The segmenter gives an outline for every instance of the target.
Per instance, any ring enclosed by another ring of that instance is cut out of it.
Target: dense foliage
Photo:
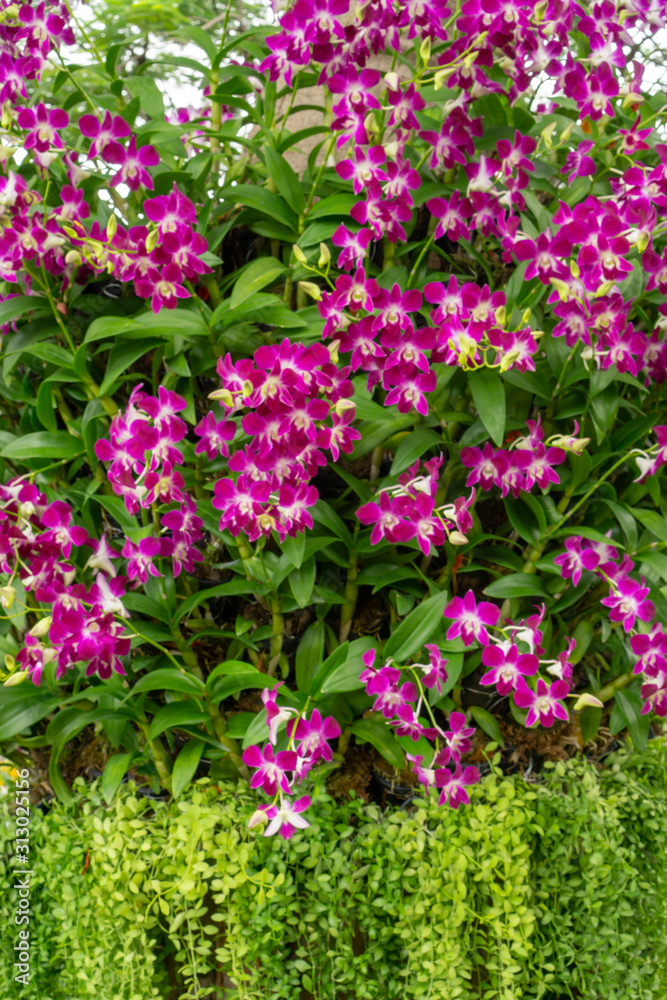
[[[34,825],[35,847],[41,860],[33,888],[33,983],[21,993],[28,1000],[81,1000],[88,997],[146,1000],[150,997],[329,998],[412,1000],[441,997],[552,1000],[576,996],[592,1000],[646,1000],[662,995],[667,984],[666,893],[664,827],[667,820],[667,780],[664,743],[643,754],[616,753],[602,774],[581,761],[555,764],[536,785],[495,772],[476,787],[469,809],[441,810],[433,797],[416,802],[411,815],[400,809],[383,813],[354,799],[345,805],[316,790],[311,829],[287,842],[247,832],[245,818],[252,801],[245,785],[194,786],[180,802],[154,804],[124,785],[111,807],[105,807],[97,788],[79,784],[73,806],[56,805]],[[11,899],[2,894],[0,964],[12,953]],[[10,970],[1,964],[1,1000],[13,998]],[[0,833],[10,847],[12,824],[5,810]]]
[[[103,793],[110,801],[127,771],[181,795],[205,754],[221,772],[240,772],[269,797],[249,819],[270,834],[306,827],[313,767],[331,771],[364,742],[454,808],[468,801],[482,755],[477,726],[498,745],[525,728],[547,728],[570,750],[627,728],[638,749],[647,745],[651,717],[667,715],[666,562],[661,470],[667,459],[663,390],[667,369],[666,145],[662,143],[663,99],[634,55],[664,24],[665,4],[643,0],[599,4],[424,0],[401,3],[298,0],[269,27],[242,25],[230,8],[205,27],[166,18],[167,37],[146,26],[144,51],[114,6],[107,43],[64,4],[3,4],[0,278],[3,283],[0,459],[3,678],[0,740],[8,756],[23,763],[49,748],[48,781],[63,800],[71,795],[60,767],[84,732],[105,738]],[[198,107],[165,107],[169,66],[197,81]]]

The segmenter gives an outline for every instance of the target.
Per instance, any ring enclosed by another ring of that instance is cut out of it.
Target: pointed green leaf
[[[125,774],[129,768],[133,758],[133,754],[129,753],[119,753],[109,758],[103,772],[101,784],[101,788],[102,796],[109,805],[113,800]]]
[[[280,153],[268,145],[264,150],[264,155],[267,168],[280,193],[290,207],[297,215],[301,215],[305,208],[305,196],[299,180],[293,169]]]
[[[498,372],[490,369],[482,368],[469,373],[468,379],[475,407],[485,428],[496,445],[500,447],[504,440],[506,417],[506,406],[504,386]]]
[[[423,601],[408,615],[394,631],[386,643],[384,653],[386,657],[390,657],[400,663],[404,663],[407,659],[416,653],[436,634],[442,630],[444,623],[443,614],[447,601],[447,592],[441,592]]]
[[[267,286],[274,284],[288,268],[274,257],[262,257],[252,262],[239,276],[233,286],[230,302],[230,309],[234,309],[250,298],[254,294]]]
[[[189,783],[196,771],[204,749],[204,743],[200,740],[193,738],[186,743],[179,753],[174,764],[172,775],[172,795],[177,798]]]

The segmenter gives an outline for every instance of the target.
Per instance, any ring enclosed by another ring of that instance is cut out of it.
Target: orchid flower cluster
[[[548,302],[554,304],[553,313],[558,319],[552,332],[555,337],[563,336],[569,346],[583,345],[582,358],[604,369],[616,366],[618,371],[636,377],[643,371],[647,385],[651,380],[661,383],[667,378],[667,345],[663,338],[664,323],[662,319],[650,335],[637,329],[628,319],[634,301],[624,299],[617,285],[635,269],[626,257],[635,249],[645,249],[640,262],[650,276],[646,287],[667,290],[665,265],[653,250],[646,248],[657,225],[657,214],[645,184],[644,171],[638,166],[634,166],[624,174],[636,180],[635,185],[615,186],[615,196],[603,202],[591,195],[572,209],[562,201],[552,220],[559,228],[555,235],[547,228],[537,240],[528,238],[519,229],[502,239],[506,260],[527,261],[526,280],[536,276],[543,284],[553,286]],[[664,169],[656,168],[649,173],[651,187],[658,185],[666,206],[667,182]],[[661,160],[667,155],[667,147],[658,145]],[[660,315],[665,316],[664,305],[659,307]],[[661,182],[652,176],[657,173]]]
[[[554,468],[565,461],[567,451],[579,454],[589,439],[578,438],[578,423],[571,437],[555,435],[545,443],[540,417],[535,421],[527,421],[529,434],[515,438],[510,449],[494,449],[488,441],[482,449],[475,447],[465,447],[461,449],[460,458],[463,466],[470,469],[465,486],[478,485],[484,492],[499,486],[503,498],[511,492],[515,499],[522,492],[530,492],[535,485],[544,491],[552,484],[560,484],[560,478]]]
[[[339,148],[354,141],[354,155],[337,164],[336,171],[366,197],[350,211],[358,230],[341,225],[332,240],[340,249],[338,269],[355,270],[354,277],[342,275],[320,304],[326,335],[339,337],[342,352],[351,352],[351,369],[368,371],[369,388],[380,383],[387,392],[385,405],[397,405],[400,412],[428,413],[427,395],[437,387],[433,363],[534,370],[540,332],[525,326],[529,309],[516,329],[507,329],[504,293],[450,278],[448,286],[435,282],[425,285],[425,299],[437,305],[427,327],[410,318],[422,308],[422,293],[395,285],[391,292],[380,289],[362,266],[372,241],[404,242],[420,178],[406,152],[413,134],[425,142],[430,169],[464,173],[467,193],[428,199],[427,207],[436,224],[433,239],[474,240],[474,233],[499,239],[507,261],[526,262],[525,280],[536,276],[553,290],[548,300],[558,321],[553,334],[583,345],[583,360],[660,382],[667,378],[667,349],[661,323],[649,336],[627,319],[633,304],[617,287],[634,269],[626,257],[636,249],[650,277],[647,289],[667,290],[667,258],[651,248],[659,210],[667,206],[667,145],[656,145],[661,164],[648,171],[636,157],[648,149],[651,128],[622,130],[619,151],[631,164],[612,184],[613,197],[601,200],[591,195],[572,209],[562,200],[550,227],[535,237],[525,232],[520,214],[526,210],[525,190],[534,171],[535,139],[516,130],[514,138],[497,140],[495,155],[475,154],[475,139],[482,135],[482,120],[469,115],[470,104],[484,94],[505,93],[505,85],[487,70],[508,76],[510,104],[526,93],[539,74],[548,77],[585,118],[614,117],[614,100],[636,107],[641,103],[642,66],[635,61],[630,72],[623,47],[632,44],[631,29],[656,31],[665,21],[660,7],[633,4],[620,11],[599,3],[591,14],[576,6],[517,3],[488,12],[472,0],[454,12],[440,0],[394,7],[381,2],[367,4],[350,14],[346,0],[330,4],[325,15],[308,0],[298,3],[281,17],[281,30],[267,41],[272,53],[261,66],[275,81],[282,73],[289,84],[294,73],[313,63],[321,67],[319,80],[333,96],[333,128]],[[422,37],[421,57],[427,65],[433,40],[442,41],[432,82],[457,93],[446,105],[439,132],[423,127],[425,102],[414,82],[402,81],[394,71],[385,75],[383,95],[377,95],[380,72],[366,67],[367,58],[387,47],[400,52],[400,31],[409,24],[408,38]],[[564,168],[569,183],[594,173],[593,140],[583,140],[568,154]],[[587,37],[591,51],[588,57],[575,60],[568,36],[574,29]],[[553,125],[541,139],[551,149]],[[619,83],[614,69],[625,70],[629,79]]]
[[[68,148],[61,134],[70,124],[70,117],[63,108],[48,108],[42,101],[33,107],[24,106],[27,81],[39,82],[45,67],[62,46],[76,44],[67,3],[5,4],[0,42],[0,98],[3,103],[3,126],[13,145],[0,146],[4,166],[19,145],[31,154],[41,176],[59,189],[61,203],[53,208],[11,168],[0,179],[0,203],[4,217],[0,245],[0,279],[15,284],[20,280],[27,291],[45,288],[39,272],[45,272],[62,281],[63,304],[76,283],[84,286],[96,275],[109,273],[122,282],[133,281],[136,295],[150,300],[153,310],[175,307],[179,299],[191,297],[183,283],[211,270],[200,258],[207,248],[206,240],[196,231],[195,205],[173,185],[172,193],[144,200],[142,207],[147,223],[125,229],[112,214],[106,227],[86,222],[92,211],[80,184],[92,174],[79,161],[81,156],[97,172],[105,173],[111,189],[123,185],[133,192],[155,189],[150,170],[159,164],[159,154],[152,144],[140,144],[129,123],[120,115],[97,111],[79,117],[77,124],[81,137],[89,141],[88,149]],[[62,172],[68,183],[59,183]]]
[[[256,770],[250,781],[251,787],[260,789],[275,801],[270,805],[260,805],[249,821],[249,828],[268,823],[263,836],[271,836],[278,833],[285,839],[290,839],[296,829],[304,829],[310,825],[302,814],[311,804],[310,795],[305,795],[293,801],[290,797],[318,763],[333,761],[333,751],[329,742],[340,736],[341,730],[337,721],[331,716],[323,718],[316,708],[307,719],[306,712],[276,704],[280,683],[272,689],[265,689],[262,693],[269,733],[269,741],[262,750],[258,745],[249,746],[243,753],[243,763]],[[287,749],[273,752],[278,740],[281,723],[286,723]]]
[[[379,712],[399,736],[407,736],[416,743],[423,738],[436,742],[430,765],[424,766],[424,754],[405,754],[418,780],[427,790],[433,787],[440,789],[439,805],[447,804],[454,809],[470,801],[466,788],[479,781],[479,769],[473,766],[462,767],[461,758],[473,748],[470,739],[476,729],[466,726],[466,716],[460,712],[451,712],[447,731],[438,725],[425,695],[424,689],[441,693],[447,679],[446,660],[436,644],[427,644],[429,664],[413,664],[408,668],[414,679],[400,684],[401,671],[390,658],[380,667],[375,667],[376,651],[372,650],[363,655],[364,669],[360,675],[368,694],[374,697],[372,711]],[[422,709],[429,713],[430,726],[420,717]]]
[[[480,679],[481,685],[495,685],[498,694],[503,697],[511,694],[517,707],[528,710],[525,724],[529,728],[537,723],[551,728],[556,718],[565,721],[570,717],[562,701],[570,692],[572,666],[568,658],[575,649],[575,641],[566,638],[566,649],[553,660],[543,660],[538,658],[544,654],[542,624],[546,609],[543,604],[538,613],[516,624],[509,622],[499,627],[500,610],[496,605],[483,601],[477,603],[473,590],[469,590],[463,597],[454,597],[445,608],[444,616],[453,621],[447,632],[447,641],[460,637],[466,647],[476,642],[482,646],[482,664],[490,668]],[[556,679],[549,683],[537,673],[541,666]],[[535,684],[528,684],[526,677],[532,678]],[[496,628],[499,637],[488,630]]]
[[[114,673],[125,674],[121,659],[130,652],[130,638],[122,622],[130,615],[121,602],[126,588],[126,577],[117,575],[112,561],[120,557],[103,535],[99,541],[90,537],[86,529],[74,523],[70,505],[60,500],[49,502],[43,492],[23,478],[14,480],[0,487],[0,569],[8,578],[0,589],[0,601],[6,613],[22,615],[27,611],[40,612],[35,602],[51,604],[51,613],[38,619],[26,636],[24,645],[15,658],[22,672],[10,673],[10,682],[15,683],[28,677],[39,686],[45,666],[55,661],[58,680],[77,663],[86,663],[86,675],[98,674],[104,680]],[[88,585],[74,581],[80,572],[77,562],[92,575]],[[25,604],[14,581],[19,580],[30,604]],[[93,551],[85,559],[86,548]]]
[[[574,534],[565,540],[565,552],[554,558],[554,564],[559,567],[563,579],[571,579],[574,586],[578,585],[584,571],[593,572],[610,586],[608,596],[601,599],[601,604],[608,609],[610,622],[621,626],[625,634],[630,636],[630,643],[633,653],[640,657],[634,668],[634,673],[643,675],[641,695],[644,700],[642,714],[653,712],[662,717],[667,717],[667,637],[663,634],[661,625],[654,621],[656,611],[654,603],[649,599],[649,589],[642,578],[639,582],[630,575],[636,565],[627,555],[620,559],[614,542],[591,541]],[[638,622],[651,627],[647,633],[637,626]]]
[[[244,530],[251,542],[276,530],[281,540],[314,526],[309,510],[318,500],[318,490],[309,482],[327,462],[326,451],[336,462],[341,452],[349,454],[361,434],[351,426],[356,409],[351,400],[353,386],[348,378],[349,368],[338,368],[329,350],[322,344],[307,346],[291,344],[286,338],[279,346],[263,346],[256,351],[253,360],[244,359],[234,364],[229,355],[219,360],[217,368],[224,387],[210,394],[210,398],[218,399],[228,417],[243,409],[249,410],[239,421],[250,442],[234,451],[228,462],[229,470],[238,474],[236,479],[224,478],[216,482],[213,505],[221,511],[220,529],[227,529],[236,537]]]
[[[404,543],[416,540],[424,556],[430,555],[432,547],[442,546],[447,539],[451,544],[465,544],[466,536],[473,524],[470,511],[475,499],[475,489],[466,500],[463,496],[456,499],[453,504],[437,505],[436,496],[439,484],[439,471],[443,461],[443,455],[423,463],[426,474],[419,475],[420,461],[398,477],[398,486],[385,487],[378,491],[377,498],[357,509],[357,516],[364,525],[372,525],[371,544],[375,545],[384,540],[395,543]]]
[[[133,389],[125,411],[115,415],[111,422],[109,438],[99,439],[95,445],[96,456],[109,464],[107,476],[115,494],[122,497],[128,513],[134,514],[140,511],[172,504],[177,506],[160,515],[161,536],[148,535],[138,541],[126,540],[122,553],[129,560],[128,573],[139,582],[144,584],[149,576],[162,576],[154,561],[159,557],[172,560],[174,579],[184,570],[190,574],[203,557],[194,544],[203,537],[202,520],[197,514],[195,500],[187,491],[178,466],[185,462],[180,444],[187,434],[187,424],[177,415],[188,406],[183,397],[160,386],[157,397],[144,393],[141,384]],[[214,414],[210,413],[195,427],[195,433],[201,437],[194,451],[213,457],[218,453],[228,455],[227,441],[233,437],[236,429],[232,421],[215,422]]]

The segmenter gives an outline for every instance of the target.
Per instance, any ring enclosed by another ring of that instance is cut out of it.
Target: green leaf
[[[294,241],[299,237],[296,231],[298,220],[283,198],[264,188],[254,185],[230,185],[220,190],[220,196],[224,198],[229,202],[246,206],[286,225],[294,234]]]
[[[597,734],[602,719],[603,709],[595,706],[588,706],[583,709],[579,715],[579,721],[583,744],[585,745],[589,742],[594,739]]]
[[[39,296],[35,295],[28,296],[24,295],[17,295],[0,302],[0,326],[19,318],[25,317],[27,313],[32,312],[34,319],[36,315],[49,315],[51,311],[47,301]]]
[[[541,580],[535,574],[519,573],[513,573],[501,577],[494,581],[485,588],[484,592],[487,596],[503,598],[514,597],[550,597]]]
[[[112,802],[121,783],[131,764],[134,755],[131,753],[119,753],[111,757],[106,763],[102,777],[101,786],[102,795],[108,805]]]
[[[485,368],[469,372],[468,379],[475,407],[485,428],[496,445],[500,447],[504,440],[506,417],[506,407],[504,386],[498,372]]]
[[[124,82],[131,96],[139,99],[141,108],[152,118],[159,119],[164,119],[165,111],[163,97],[156,83],[152,78],[145,76],[130,76]]]
[[[349,641],[345,641],[334,650],[324,661],[320,666],[311,683],[309,693],[311,697],[316,697],[321,691],[322,686],[331,673],[343,664],[347,660],[350,645]]]
[[[307,628],[300,641],[296,654],[296,675],[297,689],[302,692],[307,693],[316,674],[322,662],[325,637],[325,626],[323,621],[316,621]]]
[[[256,592],[262,593],[265,588],[256,581],[236,578],[214,587],[202,589],[195,594],[190,595],[178,608],[175,617],[175,622],[190,614],[193,609],[203,602],[216,597],[236,595]]]
[[[238,660],[226,660],[215,667],[208,676],[206,681],[205,688],[206,692],[210,693],[213,688],[215,680],[221,676],[226,676],[242,674],[255,671],[255,668],[250,664],[244,661]]]
[[[196,25],[187,24],[179,26],[178,33],[184,36],[204,51],[211,61],[215,60],[218,54],[218,47],[214,42],[211,33]],[[238,41],[237,37],[234,41]]]
[[[370,637],[363,637],[352,642],[342,663],[331,669],[321,685],[321,694],[327,695],[347,693],[361,689],[365,685],[358,678],[363,669],[363,654],[375,646],[375,641]]]
[[[485,733],[503,749],[505,745],[499,724],[493,715],[486,710],[478,706],[471,706],[470,711],[474,720]]]
[[[447,603],[447,592],[441,592],[423,601],[404,619],[387,640],[384,651],[385,657],[390,657],[400,663],[404,663],[407,659],[415,654],[433,636],[442,629],[444,622],[443,617],[444,609]]]
[[[173,667],[167,667],[154,670],[140,678],[131,691],[133,696],[145,691],[169,690],[198,696],[204,691],[204,684],[200,679],[191,674],[180,671]]]
[[[641,715],[642,701],[640,695],[632,691],[617,690],[615,694],[615,707],[612,716],[619,714],[630,734],[635,749],[640,752],[644,752],[648,746],[648,735],[650,723],[650,715]],[[614,731],[610,720],[610,731]]]
[[[99,390],[99,395],[103,396],[109,393],[117,380],[125,375],[132,364],[159,345],[159,341],[154,340],[130,341],[122,341],[113,347],[110,352],[105,375]]]
[[[433,431],[426,428],[422,428],[408,434],[398,445],[390,471],[392,476],[400,474],[407,469],[430,448],[437,447],[442,447],[442,437]]]
[[[359,720],[352,725],[351,732],[362,742],[370,742],[387,762],[397,769],[402,769],[405,764],[404,756],[395,736],[384,720],[376,718],[368,718]]]
[[[166,730],[174,728],[184,724],[194,725],[210,721],[210,715],[204,712],[190,701],[173,702],[159,709],[150,724],[146,739],[149,743]]]
[[[357,197],[353,195],[343,194],[337,194],[326,197],[315,203],[308,213],[308,220],[334,215],[341,215],[349,217],[351,210],[358,201]]]
[[[652,534],[663,542],[667,542],[667,519],[653,510],[642,508],[629,508],[628,509],[635,518]]]
[[[301,567],[293,570],[289,575],[288,580],[291,591],[300,608],[304,608],[310,603],[316,576],[316,566],[314,556],[304,562]]]
[[[234,284],[230,301],[230,309],[234,309],[250,298],[254,294],[269,285],[275,284],[276,280],[288,269],[274,257],[262,257],[252,262],[240,275]]]
[[[53,397],[53,383],[44,380],[39,387],[37,394],[36,405],[37,416],[41,424],[52,434],[58,433],[58,426]]]
[[[592,640],[594,631],[592,622],[588,620],[584,619],[576,627],[572,636],[576,643],[575,648],[572,653],[568,658],[569,662],[573,665],[578,664],[585,654]]]
[[[523,499],[529,495],[523,492],[521,498],[505,497],[503,502],[509,519],[514,529],[525,541],[533,543],[537,542],[547,527],[546,519],[543,509],[539,506],[539,511],[525,503]]]
[[[24,731],[43,718],[57,707],[59,703],[58,699],[44,692],[28,690],[23,690],[27,684],[34,687],[28,679],[17,688],[0,689],[3,695],[1,716],[0,727],[0,740],[7,740]],[[9,698],[10,693],[13,697]]]
[[[172,795],[177,798],[189,783],[197,770],[204,748],[204,743],[200,740],[193,738],[186,743],[179,753],[174,764],[172,775]]]
[[[217,677],[210,689],[209,699],[214,703],[218,703],[228,697],[244,690],[269,688],[273,688],[278,683],[277,679],[260,672],[249,664],[244,664],[244,671],[233,672],[223,677]]]
[[[268,171],[278,190],[292,210],[299,216],[305,211],[305,197],[298,177],[287,161],[274,148],[266,146],[264,150],[264,156]]]
[[[25,459],[36,458],[66,459],[70,460],[84,453],[85,447],[81,439],[62,431],[52,432],[44,431],[29,434],[16,438],[4,446],[0,452],[0,457],[6,458],[25,463]]]

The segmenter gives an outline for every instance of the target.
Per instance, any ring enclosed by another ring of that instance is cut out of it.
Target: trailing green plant
[[[292,1000],[302,992],[319,1000],[566,1000],[657,1000],[667,984],[667,853],[663,833],[667,819],[667,769],[665,740],[652,741],[646,753],[619,751],[602,771],[582,759],[547,767],[535,782],[503,776],[496,765],[472,792],[470,809],[440,811],[434,797],[416,800],[406,808],[382,810],[359,801],[338,802],[317,787],[312,828],[285,841],[247,831],[247,817],[257,802],[244,783],[213,786],[200,779],[179,801],[163,802],[140,797],[132,785],[123,785],[109,806],[96,786],[77,781],[73,804],[57,803],[34,819],[35,878],[32,882],[34,978],[22,993],[26,1000],[147,1000],[150,996],[228,1000]],[[0,1000],[14,1000],[10,960],[15,934],[11,891],[1,892]],[[9,890],[10,817],[3,807],[3,890]]]

